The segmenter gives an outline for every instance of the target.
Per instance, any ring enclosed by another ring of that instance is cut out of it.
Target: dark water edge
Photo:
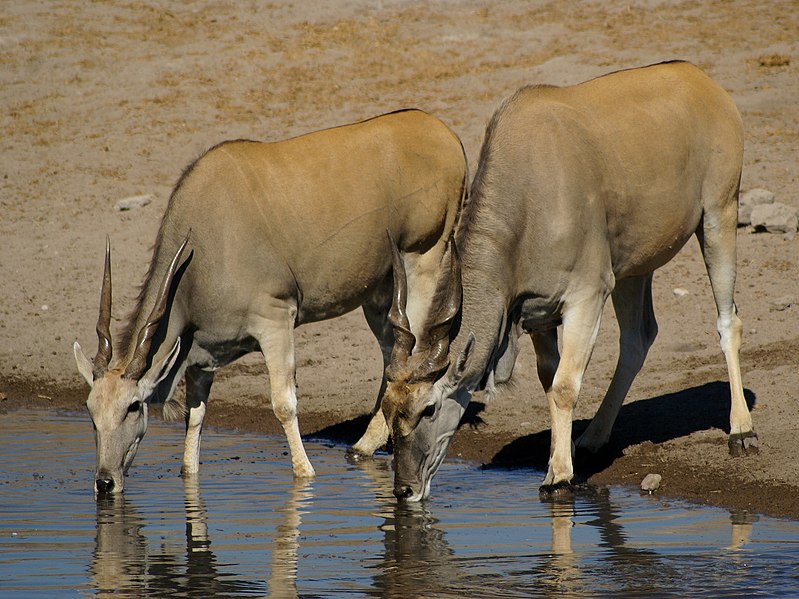
[[[131,471],[124,497],[96,503],[91,486],[95,458],[91,426],[86,416],[29,410],[0,416],[0,597],[334,597],[338,596],[441,597],[620,596],[631,597],[762,597],[799,596],[799,523],[663,500],[616,488],[581,487],[573,502],[541,503],[536,489],[541,474],[528,470],[483,470],[460,462],[446,462],[435,481],[433,498],[415,509],[398,506],[391,493],[391,466],[386,456],[356,464],[346,462],[345,447],[308,442],[307,449],[318,475],[312,482],[294,482],[283,439],[209,431],[203,441],[201,476],[189,481],[179,477],[182,430],[153,420]]]

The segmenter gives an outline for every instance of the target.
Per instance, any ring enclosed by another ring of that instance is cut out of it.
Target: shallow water
[[[123,499],[96,502],[92,492],[94,448],[88,416],[22,412],[0,417],[0,597],[298,597],[365,596],[427,597],[626,596],[799,596],[799,523],[703,508],[620,489],[581,489],[573,502],[553,504],[539,501],[536,490],[542,474],[529,471],[484,471],[463,463],[446,462],[434,481],[432,500],[416,510],[398,507],[391,493],[391,470],[386,456],[358,464],[347,463],[344,447],[309,442],[306,447],[318,474],[314,482],[294,483],[282,439],[208,431],[204,436],[200,480],[184,481],[179,475],[182,431],[153,420],[130,473]]]

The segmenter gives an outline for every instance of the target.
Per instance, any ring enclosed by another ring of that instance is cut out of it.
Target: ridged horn
[[[164,277],[155,300],[153,308],[146,323],[139,332],[133,356],[123,374],[124,378],[138,380],[143,374],[147,365],[147,359],[158,326],[166,311],[171,283],[179,265],[180,258],[190,238],[191,232],[190,229],[185,238],[175,254]]]
[[[437,374],[448,367],[449,361],[450,329],[461,308],[462,296],[461,263],[454,237],[450,236],[442,261],[445,269],[438,281],[433,303],[427,322],[428,336],[425,343],[424,358],[415,370],[412,378],[417,381],[435,378]]]
[[[93,375],[95,379],[99,378],[106,372],[113,353],[110,329],[112,294],[110,248],[110,238],[106,235],[106,246],[104,272],[101,291],[99,314],[96,329],[98,340],[98,348],[93,363]]]
[[[407,295],[407,279],[403,261],[398,247],[392,236],[390,231],[387,231],[392,254],[393,283],[392,304],[388,314],[388,320],[392,324],[394,332],[394,343],[391,356],[391,367],[388,374],[390,379],[392,374],[397,374],[397,370],[403,369],[411,355],[416,340],[410,328],[409,320],[406,313]]]

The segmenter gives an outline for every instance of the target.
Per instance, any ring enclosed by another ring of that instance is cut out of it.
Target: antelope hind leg
[[[383,359],[383,374],[381,385],[371,419],[364,435],[351,447],[350,456],[355,457],[371,456],[378,449],[386,445],[389,435],[388,425],[380,407],[387,383],[386,372],[390,362],[394,339],[393,328],[388,319],[388,313],[391,307],[393,287],[393,273],[389,273],[372,298],[362,306],[369,327],[379,342]],[[403,256],[403,260],[407,279],[407,314],[412,331],[418,336],[431,307],[430,300],[435,294],[439,264],[446,247],[445,241],[441,241],[438,245],[423,254],[408,253]]]
[[[350,448],[348,455],[355,459],[362,457],[371,457],[377,449],[386,445],[389,434],[387,423],[381,409],[382,398],[387,385],[386,372],[390,359],[393,342],[393,332],[387,316],[391,303],[391,293],[393,284],[389,274],[384,282],[379,287],[375,294],[362,308],[368,325],[378,342],[381,351],[383,366],[383,373],[380,387],[369,424],[361,438]]]
[[[734,300],[734,288],[736,276],[736,219],[737,202],[729,201],[721,208],[717,208],[722,214],[714,218],[703,218],[704,225],[697,232],[718,313],[717,328],[720,339],[720,344],[727,366],[731,396],[729,450],[732,455],[737,456],[748,453],[755,453],[759,451],[757,435],[754,431],[751,415],[744,397],[739,357],[742,340],[742,323],[738,315]]]
[[[615,421],[625,398],[635,378],[643,365],[649,349],[655,340],[658,330],[653,308],[651,287],[652,273],[641,276],[618,280],[611,296],[620,331],[619,356],[613,377],[603,400],[597,412],[587,428],[576,442],[577,448],[596,453],[608,442]]]

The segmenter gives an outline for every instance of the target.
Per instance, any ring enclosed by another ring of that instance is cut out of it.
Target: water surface
[[[94,450],[89,416],[17,411],[0,417],[0,597],[305,597],[366,596],[421,597],[637,596],[712,597],[799,596],[799,523],[693,506],[621,489],[581,488],[573,502],[545,503],[538,500],[538,471],[483,471],[465,463],[445,462],[434,482],[434,497],[416,510],[399,507],[392,496],[390,463],[385,456],[353,465],[346,460],[344,447],[310,442],[305,445],[318,474],[314,482],[294,483],[284,440],[255,435],[208,431],[204,437],[200,477],[184,481],[179,475],[182,431],[153,420],[128,478],[124,498],[96,502],[92,490]]]

